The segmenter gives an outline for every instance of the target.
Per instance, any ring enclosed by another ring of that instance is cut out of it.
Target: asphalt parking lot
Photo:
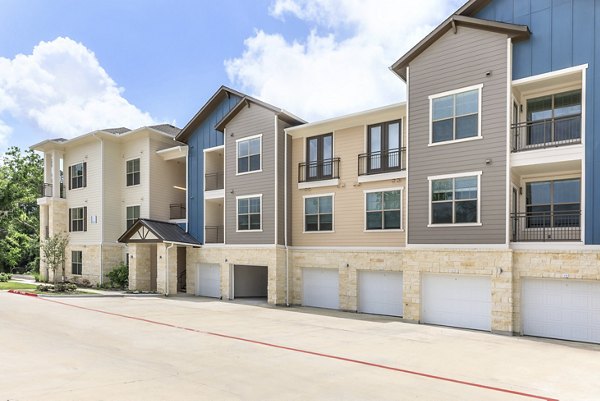
[[[478,332],[405,323],[395,319],[301,308],[269,307],[196,298],[63,298],[50,300],[0,292],[0,362],[3,372],[0,376],[0,400],[357,400],[433,400],[600,400],[600,346],[522,337],[507,337]]]

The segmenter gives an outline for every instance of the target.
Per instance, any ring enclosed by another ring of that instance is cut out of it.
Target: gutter
[[[174,245],[175,247],[175,243],[171,243],[171,245],[166,248],[166,258],[165,256],[166,261],[165,274],[165,296],[169,296],[169,251]]]

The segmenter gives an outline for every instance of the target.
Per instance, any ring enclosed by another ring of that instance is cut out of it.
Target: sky
[[[43,140],[60,137],[70,138],[99,129],[124,126],[130,128],[162,123],[183,127],[222,84],[284,109],[308,121],[318,121],[405,100],[405,85],[387,68],[462,4],[462,0],[99,0],[0,0],[0,155],[10,146],[28,147]]]

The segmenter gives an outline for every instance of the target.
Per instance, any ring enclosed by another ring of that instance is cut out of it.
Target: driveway
[[[0,400],[361,400],[487,400],[600,400],[600,346],[520,337],[507,337],[478,332],[404,323],[395,319],[302,308],[278,308],[192,298],[65,298],[49,300],[1,292],[0,299],[0,361],[4,373],[0,377]]]

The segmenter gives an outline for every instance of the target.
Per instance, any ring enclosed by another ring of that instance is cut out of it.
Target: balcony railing
[[[224,243],[224,227],[222,226],[205,226],[205,243]]]
[[[576,211],[523,213],[511,214],[511,241],[518,242],[580,241],[581,239],[581,210]]]
[[[221,190],[224,189],[224,172],[217,172],[215,173],[211,173],[205,174],[205,191]]]
[[[300,183],[304,182],[334,179],[339,178],[339,170],[340,158],[334,158],[320,161],[298,163],[298,182]]]
[[[169,205],[170,209],[170,219],[174,220],[185,219],[186,217],[186,208],[185,204],[171,204]]]
[[[529,121],[512,125],[512,141],[511,148],[512,152],[516,152],[530,150],[576,144],[581,143],[581,114],[535,121]]]
[[[364,153],[358,155],[358,176],[406,170],[406,148],[403,148],[397,149],[393,149],[375,152]]]
[[[40,187],[40,196],[43,197],[52,197],[54,196],[53,185],[49,183],[43,183]],[[63,199],[66,199],[65,189],[63,183],[60,183],[60,190],[59,197]]]

